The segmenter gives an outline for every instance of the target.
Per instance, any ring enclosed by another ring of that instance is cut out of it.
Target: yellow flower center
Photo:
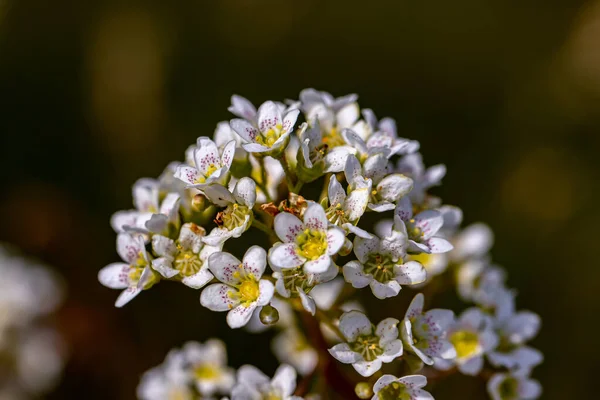
[[[333,127],[330,131],[327,131],[323,132],[322,142],[328,146],[328,148],[331,148],[343,145],[345,144],[345,142],[337,127]]]
[[[263,396],[262,395],[262,400],[281,400],[282,398],[278,395],[272,392],[267,394]]]
[[[208,167],[206,171],[205,175],[200,174],[200,176],[196,179],[195,183],[205,183],[208,177],[210,177],[215,171],[219,169],[216,165],[211,163]]]
[[[306,229],[296,237],[296,241],[298,254],[309,260],[314,260],[325,254],[327,247],[327,236],[325,231],[323,231],[312,229]]]
[[[220,376],[220,372],[218,368],[208,363],[204,363],[195,367],[193,371],[195,378],[199,380],[213,380]]]
[[[247,280],[242,282],[239,289],[240,298],[243,302],[247,302],[249,303],[253,302],[257,300],[259,295],[259,286],[257,282],[253,280]]]
[[[175,258],[173,264],[175,269],[179,270],[182,276],[190,276],[196,274],[201,268],[203,264],[198,255],[190,251],[181,251]]]
[[[268,131],[257,136],[256,139],[257,143],[267,147],[272,147],[277,140],[278,140],[282,133],[282,125],[278,124],[273,128],[269,129]]]
[[[190,395],[184,390],[178,388],[173,390],[172,389],[169,393],[168,398],[170,400],[186,400],[190,399]]]
[[[399,382],[392,382],[387,386],[382,389],[378,394],[378,400],[409,400],[412,398],[410,394],[406,389],[405,385]]]
[[[450,336],[450,341],[454,346],[456,350],[458,358],[466,358],[471,356],[476,353],[479,347],[479,339],[477,334],[469,331],[457,331]]]

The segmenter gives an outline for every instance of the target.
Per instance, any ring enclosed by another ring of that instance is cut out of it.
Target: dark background
[[[50,398],[132,399],[141,372],[162,361],[168,349],[189,340],[217,336],[228,340],[232,365],[252,362],[271,374],[275,365],[266,345],[271,334],[253,336],[226,328],[223,314],[211,313],[198,305],[198,292],[170,283],[160,284],[121,310],[112,307],[118,292],[102,287],[95,278],[99,268],[117,259],[109,217],[114,211],[131,207],[130,185],[141,176],[157,176],[169,161],[182,159],[185,148],[201,135],[211,135],[217,122],[231,117],[226,110],[231,93],[243,94],[256,104],[268,99],[296,98],[302,88],[313,87],[340,95],[357,92],[362,106],[373,108],[379,116],[396,117],[401,135],[420,141],[426,163],[446,163],[449,171],[443,187],[435,190],[447,203],[462,206],[467,222],[484,220],[496,231],[495,260],[510,271],[509,284],[519,289],[518,306],[538,312],[543,317],[543,331],[533,343],[545,353],[546,361],[534,374],[544,385],[546,399],[589,398],[600,352],[596,343],[600,283],[596,240],[600,216],[594,200],[599,191],[600,139],[600,2],[573,0],[296,1],[177,1],[138,1],[3,1],[0,14],[0,240],[11,242],[54,266],[66,278],[70,293],[56,321],[72,352],[61,384]],[[437,391],[439,399],[455,397],[447,392]],[[455,379],[448,387],[460,388]]]

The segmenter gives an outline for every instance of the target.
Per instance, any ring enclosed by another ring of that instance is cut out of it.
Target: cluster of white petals
[[[227,374],[229,386],[198,384],[199,368],[191,366],[186,348],[171,354],[162,366],[147,373],[140,386],[140,399],[171,398],[175,392],[181,398],[210,398],[217,394],[236,399],[294,399],[320,389],[311,377],[324,374],[329,354],[343,364],[349,364],[363,377],[379,376],[377,382],[358,382],[356,393],[360,398],[387,399],[429,399],[426,376],[435,379],[449,373],[476,375],[488,380],[489,395],[495,399],[538,398],[542,389],[529,377],[532,369],[542,361],[542,354],[527,344],[538,332],[541,321],[535,313],[515,310],[515,292],[505,286],[505,270],[491,263],[488,253],[492,243],[491,229],[480,223],[461,229],[462,211],[428,192],[440,184],[447,171],[444,165],[424,166],[419,142],[401,137],[393,118],[378,119],[372,110],[359,108],[356,94],[336,98],[328,93],[306,88],[296,101],[267,101],[257,107],[242,96],[233,95],[229,110],[236,118],[218,124],[212,139],[203,135],[185,152],[184,162],[172,162],[158,179],[143,178],[133,188],[134,209],[117,212],[111,220],[117,235],[117,250],[122,260],[99,271],[99,281],[107,287],[123,290],[116,303],[118,308],[165,279],[200,291],[200,305],[216,312],[227,311],[227,325],[257,333],[273,327],[279,331],[273,340],[273,351],[282,364],[272,380],[251,365],[240,368],[235,378],[227,369],[211,372],[212,376]],[[399,296],[405,287],[415,290],[428,286],[428,295],[416,294],[407,310],[395,310],[377,325],[371,323],[363,306],[353,296],[357,290],[368,287],[377,301]],[[455,286],[459,298],[472,306],[456,316],[452,310],[428,307],[440,288]],[[398,360],[404,360],[412,373],[423,370],[423,375],[397,376],[380,374],[383,363],[397,369]],[[230,242],[245,239],[249,243],[244,254],[230,254]],[[296,371],[309,380],[296,390]],[[259,245],[255,233],[262,233],[264,245]],[[225,369],[222,356],[215,365]]]
[[[63,298],[63,289],[60,279],[45,267],[25,258],[12,254],[13,250],[0,244],[0,321],[0,398],[8,400],[17,399],[33,399],[38,398],[53,388],[59,378],[65,362],[65,346],[60,334],[44,319],[57,309]]]

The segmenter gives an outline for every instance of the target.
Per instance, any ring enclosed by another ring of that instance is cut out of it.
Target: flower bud
[[[206,197],[202,194],[197,194],[193,197],[192,202],[192,207],[194,211],[203,211],[207,205],[207,201]]]
[[[372,390],[371,385],[366,382],[359,382],[355,387],[355,392],[357,396],[361,399],[366,399],[370,398],[373,394]]]
[[[260,321],[265,325],[269,325],[267,326],[273,325],[277,323],[279,319],[279,313],[277,309],[270,305],[265,305],[261,310],[259,314]]]

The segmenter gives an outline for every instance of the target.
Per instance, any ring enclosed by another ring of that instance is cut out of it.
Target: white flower
[[[170,399],[193,400],[196,398],[192,390],[189,385],[190,381],[189,373],[186,369],[185,360],[183,354],[180,350],[172,350],[167,356],[162,364],[144,373],[137,388],[137,397],[141,400],[161,400]]]
[[[193,223],[186,223],[181,228],[178,239],[176,241],[164,236],[158,235],[154,235],[152,239],[152,247],[154,252],[159,258],[152,260],[152,268],[158,272],[165,278],[169,279],[174,278],[181,281],[184,284],[195,289],[199,289],[208,283],[213,277],[208,268],[207,261],[208,257],[215,252],[220,251],[222,247],[221,245],[215,246],[204,245],[202,238],[206,231],[201,227]]]
[[[227,357],[225,345],[221,340],[215,339],[210,339],[203,344],[196,342],[189,342],[184,345],[182,349],[182,353],[185,360],[186,366],[190,370],[193,383],[201,395],[206,397],[214,395],[216,393],[224,394],[229,392],[233,386],[235,381],[235,373],[233,369],[227,366]]]
[[[276,234],[284,242],[275,244],[269,251],[269,262],[276,268],[284,269],[297,267],[303,265],[306,273],[322,273],[328,270],[332,261],[331,257],[339,251],[345,241],[345,234],[343,230],[334,226],[330,226],[323,207],[313,202],[306,208],[302,221],[291,213],[280,213],[275,217],[274,226]]]
[[[449,254],[450,258],[455,262],[458,263],[467,261],[471,259],[481,259],[486,257],[493,244],[493,233],[489,227],[482,223],[474,223],[464,228],[452,238],[452,241],[454,248]],[[444,229],[446,226],[446,219],[444,223]]]
[[[456,357],[456,351],[453,346],[447,339],[447,329],[454,321],[454,314],[451,310],[441,309],[433,309],[423,313],[424,295],[419,293],[413,299],[409,307],[401,324],[400,332],[404,344],[408,351],[417,355],[426,365],[434,365],[434,358],[452,359]]]
[[[293,268],[282,269],[275,266],[271,266],[274,270],[273,277],[277,280],[275,287],[278,294],[285,298],[296,297],[300,297],[303,308],[307,311],[314,315],[316,311],[316,305],[315,301],[310,294],[312,289],[323,283],[333,280],[338,275],[338,269],[336,265],[331,263],[328,269],[322,273],[308,273],[300,266]]]
[[[299,113],[299,109],[290,109],[283,113],[280,107],[275,103],[271,101],[267,101],[259,107],[256,121],[243,119],[234,119],[230,121],[231,128],[243,139],[249,143],[242,144],[242,146],[247,152],[251,153],[276,156],[283,152],[288,143]]]
[[[397,222],[383,239],[374,236],[368,240],[357,236],[354,240],[354,252],[359,261],[350,261],[343,268],[344,278],[356,288],[362,288],[369,285],[374,295],[380,299],[396,296],[401,291],[401,285],[413,285],[426,281],[426,272],[422,265],[415,261],[405,261],[407,244],[407,237],[402,222],[396,218]]]
[[[417,205],[423,205],[427,199],[427,190],[435,186],[439,186],[446,173],[446,167],[442,164],[433,166],[426,169],[423,163],[422,157],[420,153],[407,154],[399,160],[397,168],[398,172],[406,175],[412,178],[414,182],[414,187],[410,194],[410,198],[413,203]]]
[[[227,322],[231,328],[239,328],[247,324],[256,308],[268,304],[273,296],[274,292],[274,286],[270,281],[261,279],[266,266],[266,251],[258,246],[252,246],[246,251],[242,262],[230,254],[225,252],[214,253],[208,258],[209,268],[215,277],[223,283],[212,284],[203,290],[200,300],[202,305],[213,311],[228,311]]]
[[[240,237],[250,226],[253,215],[252,209],[256,201],[256,183],[250,178],[241,178],[235,185],[233,192],[229,192],[226,188],[220,185],[212,185],[204,189],[207,198],[213,203],[226,208],[216,217],[219,221],[219,226],[213,229],[209,235],[202,238],[203,242],[212,246],[217,246],[223,243],[231,237],[236,238]]]
[[[418,141],[410,140],[398,137],[396,123],[394,119],[390,118],[384,118],[378,122],[374,112],[370,109],[363,109],[362,114],[367,126],[365,134],[360,134],[360,130],[356,132],[366,141],[366,145],[372,154],[379,152],[389,152],[388,157],[397,154],[410,154],[419,150],[420,145]]]
[[[180,165],[175,172],[175,177],[186,183],[189,187],[202,188],[213,183],[219,183],[223,184],[227,178],[234,156],[236,144],[233,139],[220,149],[217,146],[209,137],[199,137],[197,140],[197,146],[193,150],[194,166]]]
[[[359,117],[359,108],[356,101],[359,97],[355,94],[351,94],[338,98],[334,98],[331,94],[313,89],[305,89],[299,94],[300,103],[300,107],[305,114],[307,120],[311,126],[318,122],[323,130],[323,142],[331,148],[345,144],[340,132],[345,128],[350,128],[356,123]]]
[[[413,208],[409,198],[404,198],[399,201],[395,210],[395,215],[399,217],[404,222],[409,238],[409,251],[416,253],[444,253],[452,250],[453,246],[449,241],[442,237],[436,235],[443,225],[444,221],[442,214],[436,210],[430,209],[422,211],[413,217]]]
[[[238,370],[237,377],[237,385],[232,389],[231,400],[256,400],[260,399],[293,400],[301,400],[301,397],[293,395],[296,385],[296,372],[293,367],[283,364],[276,371],[273,379],[269,379],[265,374],[255,367],[251,365],[244,365]]]
[[[374,395],[371,400],[394,400],[398,399],[415,400],[433,400],[433,396],[428,392],[422,389],[427,383],[426,377],[421,375],[411,375],[398,378],[392,375],[386,374],[379,378],[374,385],[373,389]]]
[[[436,357],[434,366],[439,369],[446,370],[456,365],[461,373],[468,375],[477,375],[482,369],[484,362],[483,355],[493,350],[498,345],[498,339],[492,328],[492,323],[491,318],[477,308],[471,308],[464,311],[459,318],[448,330],[447,337],[456,350],[456,358],[452,360],[446,360]]]
[[[273,338],[271,349],[279,361],[290,364],[302,375],[308,375],[314,370],[318,362],[318,353],[307,341],[303,333],[293,326],[284,330]]]
[[[329,222],[357,235],[364,238],[369,238],[373,235],[356,226],[360,218],[364,213],[367,207],[371,190],[371,180],[354,173],[346,173],[346,179],[349,186],[347,195],[342,186],[338,181],[335,175],[331,176],[328,188],[328,193],[329,207],[325,212]],[[356,163],[360,169],[358,162],[355,157],[352,156],[347,159],[348,164]],[[345,171],[349,172],[353,171],[353,166],[347,166]]]
[[[496,373],[487,381],[487,390],[492,400],[533,400],[539,398],[542,392],[542,386],[535,380],[531,379],[524,375],[507,373]]]
[[[388,162],[384,154],[380,153],[367,157],[362,166],[365,178],[371,179],[373,187],[371,191],[368,207],[371,211],[382,212],[392,210],[396,207],[396,203],[410,192],[413,186],[413,181],[408,177],[401,174],[388,174],[387,168]],[[353,170],[359,170],[355,166]],[[347,168],[353,164],[348,164]]]
[[[543,356],[541,352],[525,344],[538,334],[541,322],[540,318],[537,314],[527,311],[522,311],[516,312],[513,299],[507,297],[504,304],[496,309],[495,328],[499,338],[499,343],[497,348],[493,351],[487,354],[488,359],[493,366],[498,367],[504,367],[510,370],[528,374],[532,368],[543,362]]]
[[[398,338],[398,320],[393,318],[384,319],[375,328],[363,313],[356,311],[349,311],[340,317],[339,328],[347,343],[340,343],[329,349],[330,354],[339,361],[346,364],[352,364],[353,368],[361,375],[367,377],[372,375],[382,367],[382,363],[387,363],[391,362],[402,354],[403,350],[402,342]]]
[[[157,180],[149,178],[142,178],[135,182],[132,188],[133,203],[136,209],[132,210],[117,211],[111,218],[111,225],[116,232],[120,233],[137,229],[145,229],[146,222],[151,218],[152,214],[159,212],[160,202],[159,198],[160,190],[160,184]]]
[[[148,289],[160,280],[159,276],[151,267],[151,261],[149,256],[146,251],[143,238],[139,236],[135,236],[125,233],[120,233],[117,238],[117,251],[124,262],[119,262],[110,264],[99,271],[98,276],[99,281],[105,286],[115,289],[125,289],[118,297],[115,304],[116,307],[122,307],[135,297],[143,290]]]
[[[224,148],[232,139],[235,143],[235,148],[234,161],[245,161],[248,157],[248,153],[240,146],[244,143],[240,136],[235,133],[232,129],[228,121],[223,121],[218,123],[213,136],[213,139],[217,147]],[[230,165],[230,170],[232,168]]]
[[[257,112],[255,107],[250,101],[243,97],[238,95],[232,95],[231,100],[231,105],[228,109],[228,111],[237,116],[245,119],[251,121],[255,120]]]

